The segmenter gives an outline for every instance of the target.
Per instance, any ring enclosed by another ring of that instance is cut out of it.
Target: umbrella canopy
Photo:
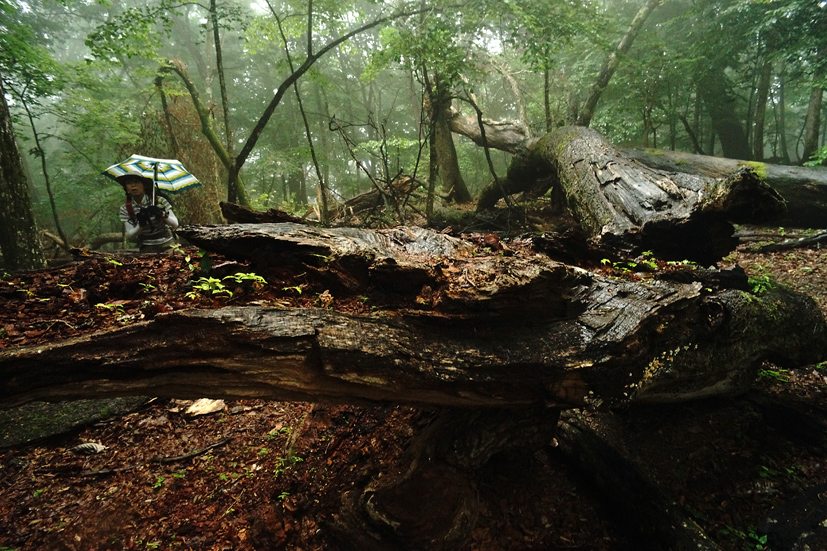
[[[175,194],[201,185],[199,181],[183,167],[180,161],[173,159],[163,159],[147,157],[139,155],[132,155],[126,160],[111,166],[101,173],[120,183],[120,178],[127,176],[133,176],[138,175],[154,181],[160,190]]]

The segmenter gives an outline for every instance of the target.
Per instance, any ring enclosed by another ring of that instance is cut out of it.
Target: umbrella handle
[[[156,202],[155,196],[157,184],[158,166],[158,162],[154,162],[153,184],[152,189],[151,204],[155,206],[155,200]]]

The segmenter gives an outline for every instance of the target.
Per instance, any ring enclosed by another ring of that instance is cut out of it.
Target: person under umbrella
[[[171,250],[175,244],[175,240],[172,230],[176,229],[179,224],[171,205],[166,198],[155,192],[153,179],[145,177],[136,171],[130,171],[116,178],[126,192],[126,201],[119,209],[119,216],[124,225],[126,236],[129,240],[137,241],[140,253],[161,253]]]

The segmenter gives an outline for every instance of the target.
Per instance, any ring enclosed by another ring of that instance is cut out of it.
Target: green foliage
[[[760,369],[758,372],[758,376],[765,379],[775,382],[785,383],[789,382],[789,370],[780,368],[778,369]]]
[[[605,31],[604,22],[594,3],[578,1],[566,2],[539,2],[535,0],[519,0],[507,2],[489,2],[481,0],[476,0],[470,3],[492,20],[499,20],[500,24],[496,30],[504,29],[508,44],[517,51],[522,51],[521,60],[535,71],[544,71],[559,64],[558,54],[562,48],[572,44],[575,37],[597,37],[601,31]]]
[[[232,298],[233,292],[227,289],[222,280],[211,277],[201,277],[193,283],[191,291],[186,294],[187,297],[193,300],[200,298],[202,292],[208,292],[213,295],[220,294],[226,294]]]
[[[277,463],[278,465],[273,474],[273,478],[277,478],[286,471],[294,466],[298,463],[304,461],[304,459],[295,455],[291,455],[287,457],[282,457],[278,458]]]
[[[748,278],[748,283],[753,294],[760,295],[768,290],[772,289],[777,285],[771,276],[765,274]]]
[[[827,146],[824,146],[816,151],[809,160],[804,163],[804,165],[810,167],[814,167],[825,166],[827,163]]]
[[[171,34],[174,23],[172,13],[163,2],[158,5],[147,6],[138,8],[129,8],[102,23],[91,33],[86,41],[86,45],[98,59],[115,59],[141,57],[161,62],[166,59],[157,51],[162,44],[158,39],[160,34],[167,37]]]
[[[224,277],[223,280],[231,280],[237,283],[244,283],[256,285],[266,285],[266,280],[262,277],[254,273],[238,273]]]
[[[472,50],[468,49],[470,36],[462,34],[459,20],[435,16],[427,17],[415,28],[403,26],[384,29],[379,33],[380,47],[374,52],[370,62],[361,76],[366,81],[375,79],[380,72],[394,64],[398,64],[413,72],[419,72],[424,67],[432,74],[438,75],[442,85],[450,87],[461,81],[460,74],[475,73]]]
[[[767,544],[768,536],[766,535],[759,535],[754,531],[750,529],[748,536],[751,543],[754,544],[754,548],[757,550],[768,550]]]
[[[267,284],[266,280],[262,277],[254,273],[237,273],[220,279],[208,276],[200,278],[192,283],[192,290],[185,295],[189,298],[195,300],[201,297],[201,293],[209,293],[213,295],[225,294],[231,298],[234,294],[224,283],[228,281],[238,284],[248,285],[254,288]]]

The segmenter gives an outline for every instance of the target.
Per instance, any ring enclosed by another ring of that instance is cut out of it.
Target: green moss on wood
[[[766,181],[767,177],[767,167],[766,163],[749,161],[745,161],[738,164],[740,166],[751,168],[756,174],[761,181]]]

